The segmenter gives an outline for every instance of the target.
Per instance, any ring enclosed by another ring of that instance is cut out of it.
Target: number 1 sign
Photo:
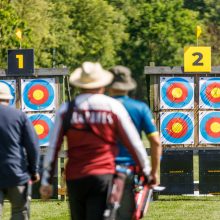
[[[8,50],[8,74],[12,74],[27,75],[34,73],[34,54],[33,49],[21,49],[17,50]]]
[[[211,72],[211,47],[185,47],[184,50],[184,72]]]

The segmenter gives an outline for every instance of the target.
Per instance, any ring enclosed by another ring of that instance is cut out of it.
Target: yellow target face
[[[182,97],[183,93],[182,89],[180,88],[174,88],[172,91],[172,95],[174,98],[178,98]]]
[[[180,133],[183,129],[183,125],[180,123],[177,122],[173,124],[172,127],[172,131],[175,133]]]
[[[220,123],[216,122],[213,122],[210,127],[210,128],[213,133],[217,133],[220,132]]]
[[[38,135],[40,135],[44,133],[44,127],[40,124],[36,124],[34,127],[37,134]]]
[[[43,99],[44,95],[44,94],[42,90],[35,90],[33,93],[33,98],[34,96],[35,100],[39,100]]]
[[[220,96],[220,88],[213,88],[211,92],[211,96],[215,98],[219,98]]]

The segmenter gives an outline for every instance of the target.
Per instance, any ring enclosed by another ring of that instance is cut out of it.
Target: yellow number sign
[[[184,50],[184,72],[211,72],[211,47],[185,47]]]

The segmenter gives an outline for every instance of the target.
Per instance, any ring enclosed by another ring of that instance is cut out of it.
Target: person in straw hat
[[[134,124],[137,129],[140,136],[141,137],[143,131],[146,134],[151,146],[152,169],[151,172],[151,185],[158,185],[158,172],[160,160],[162,149],[159,134],[156,127],[153,119],[152,114],[148,106],[143,102],[133,99],[128,96],[129,91],[131,91],[135,89],[137,85],[135,80],[132,78],[130,69],[124,66],[118,66],[111,68],[110,70],[114,75],[114,80],[110,87],[109,91],[111,96],[120,101],[124,106],[128,112]],[[117,212],[117,220],[131,220],[135,210],[135,202],[133,190],[134,188],[134,174],[136,164],[132,157],[123,144],[119,142],[119,153],[116,159],[117,168],[123,173],[123,169],[130,174],[126,179],[125,186],[120,208]]]
[[[16,219],[25,220],[29,219],[28,189],[28,182],[30,178],[35,182],[39,180],[38,168],[39,152],[37,136],[31,123],[23,112],[14,108],[9,106],[9,102],[13,99],[9,88],[6,84],[2,83],[0,85],[0,148],[0,218],[1,220],[4,199],[7,197],[9,199],[12,208],[11,219],[16,220]]]
[[[127,112],[121,103],[110,97],[104,95],[105,87],[111,83],[114,75],[102,68],[100,63],[84,62],[81,67],[77,68],[70,76],[70,84],[81,89],[80,94],[72,101],[68,103],[64,103],[57,112],[55,122],[55,128],[50,143],[49,148],[44,165],[44,171],[40,191],[43,199],[47,199],[52,195],[51,179],[56,161],[64,136],[67,136],[68,148],[68,161],[66,167],[66,179],[70,206],[71,218],[75,220],[102,220],[104,211],[106,207],[106,203],[109,186],[112,185],[112,179],[115,172],[115,157],[118,151],[116,142],[119,138],[128,148],[136,162],[140,166],[143,173],[147,177],[150,171],[149,163],[146,152],[138,134]]]

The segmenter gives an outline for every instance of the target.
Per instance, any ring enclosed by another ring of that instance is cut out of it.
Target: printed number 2
[[[194,66],[203,66],[203,62],[199,62],[203,59],[203,54],[198,52],[196,52],[191,55],[195,56],[199,56],[198,57],[193,63]]]
[[[19,55],[16,55],[17,60],[18,58],[18,67],[19,69],[23,69],[23,55],[22,54],[18,54]]]

